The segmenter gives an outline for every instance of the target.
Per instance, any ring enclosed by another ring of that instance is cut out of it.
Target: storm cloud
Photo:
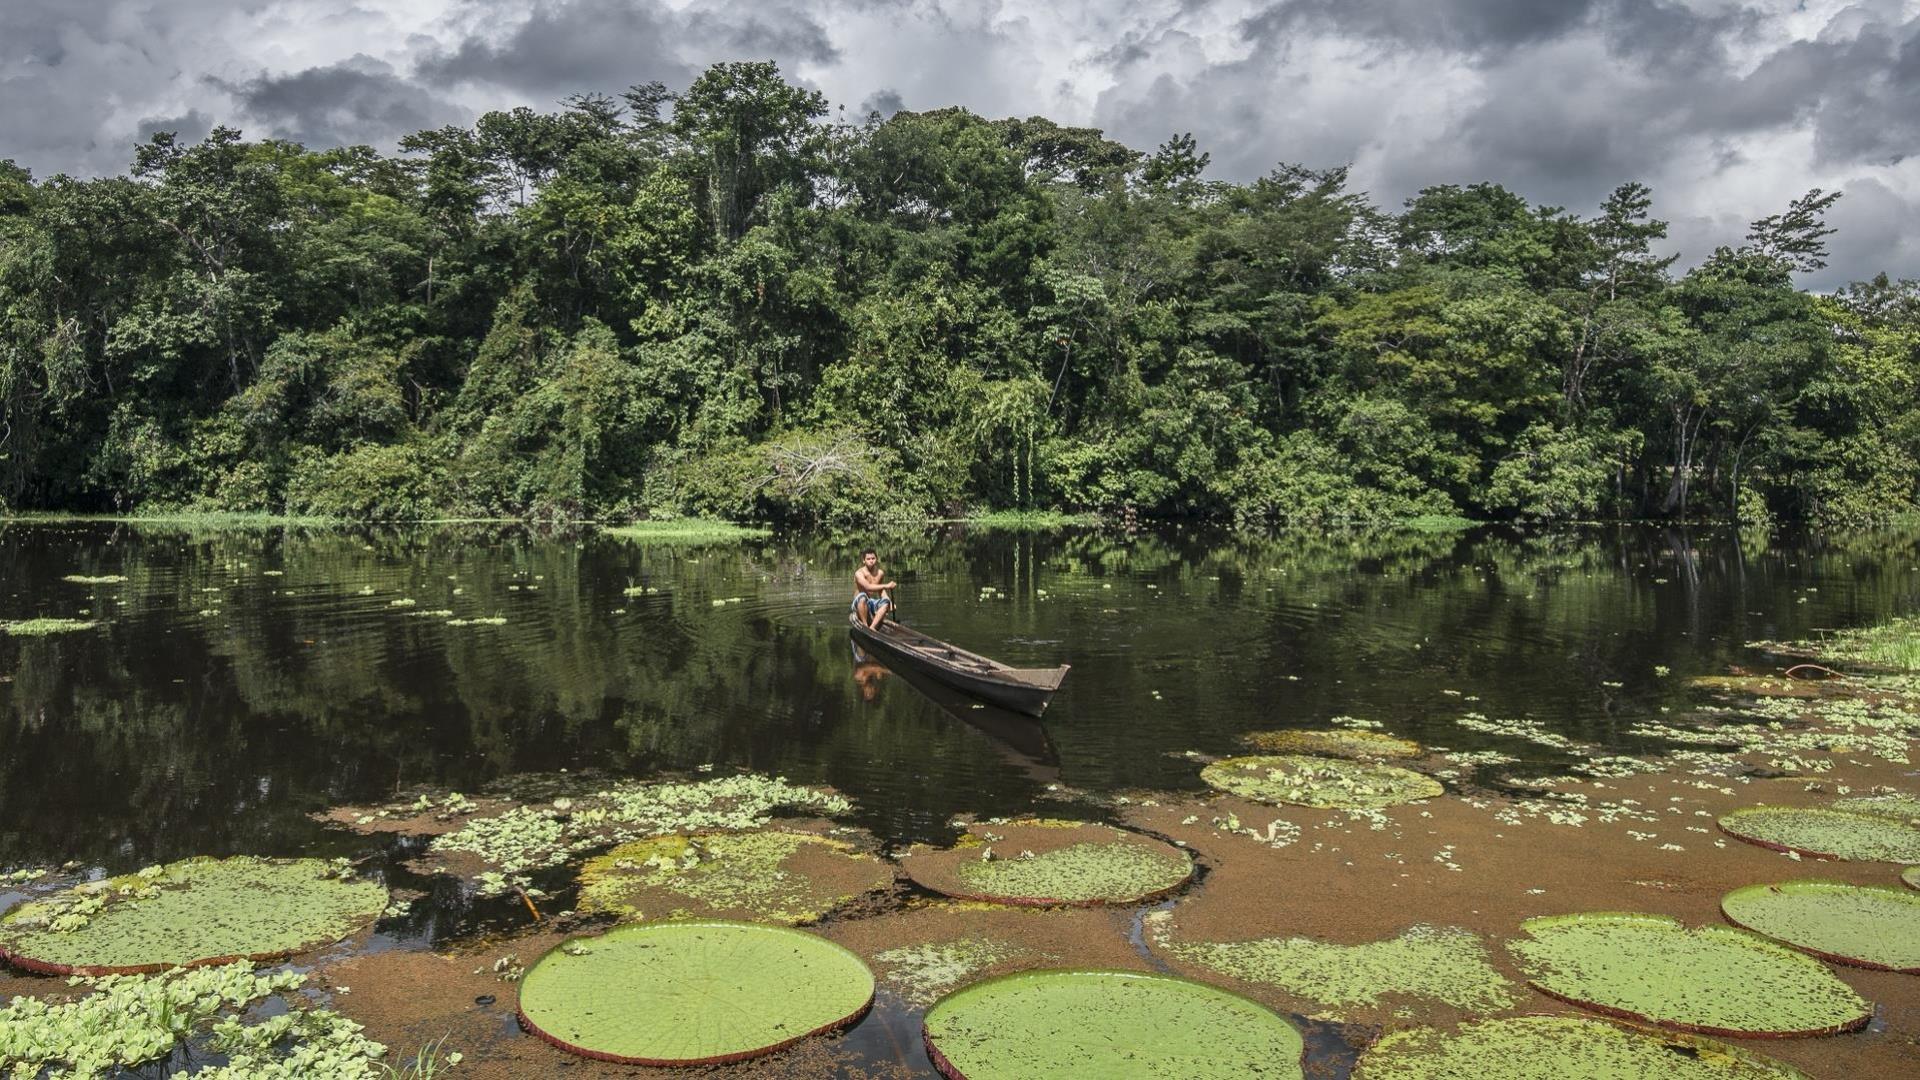
[[[490,107],[549,107],[575,91],[611,92],[656,79],[679,88],[717,60],[767,59],[854,113],[961,104],[985,115],[1037,115],[1098,127],[1143,150],[1188,130],[1213,154],[1215,176],[1244,182],[1283,162],[1350,167],[1354,184],[1391,208],[1427,185],[1490,180],[1583,214],[1626,179],[1649,183],[1683,260],[1691,263],[1815,185],[1848,193],[1834,210],[1833,268],[1805,282],[1819,288],[1882,271],[1920,277],[1920,110],[1920,0],[1557,0],[1060,0],[1048,4],[994,0],[173,0],[9,0],[0,16],[0,154],[36,171],[93,175],[123,170],[135,143],[158,129],[195,137],[216,122],[319,146],[363,142],[389,148],[406,130],[467,121]]]

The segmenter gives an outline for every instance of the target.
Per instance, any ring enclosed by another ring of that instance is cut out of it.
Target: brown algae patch
[[[1149,939],[1156,950],[1174,959],[1245,982],[1270,987],[1317,1006],[1307,1014],[1318,1018],[1347,1020],[1355,1006],[1372,1008],[1388,997],[1422,999],[1467,1012],[1494,1012],[1512,1007],[1517,999],[1512,983],[1492,966],[1486,949],[1475,934],[1459,928],[1415,925],[1396,937],[1350,946],[1302,937],[1270,938],[1231,942],[1173,941],[1173,912],[1154,912],[1148,916]]]
[[[1714,1040],[1664,1032],[1625,1028],[1603,1021],[1578,1017],[1528,1016],[1467,1023],[1452,1031],[1424,1028],[1390,1033],[1365,1052],[1353,1074],[1356,1080],[1434,1080],[1438,1078],[1477,1078],[1481,1080],[1806,1080],[1805,1074],[1789,1066]]]
[[[891,866],[848,842],[808,833],[759,831],[648,838],[627,843],[587,862],[581,873],[580,911],[612,913],[628,919],[719,917],[794,925],[809,924],[863,895],[889,888],[896,880]]]
[[[1301,754],[1364,760],[1385,758],[1410,759],[1423,756],[1425,750],[1419,743],[1378,732],[1342,729],[1330,730],[1288,730],[1252,732],[1242,736],[1241,741],[1250,748],[1269,754]]]
[[[1204,767],[1200,778],[1214,789],[1259,802],[1326,808],[1363,809],[1387,807],[1439,796],[1446,790],[1440,782],[1418,772],[1394,766],[1299,755],[1260,755],[1225,759]]]
[[[1133,904],[1156,898],[1181,887],[1193,875],[1194,862],[1188,853],[1156,839],[1113,826],[1048,819],[1027,819],[1018,821],[973,823],[954,847],[945,850],[916,845],[900,857],[901,866],[916,883],[935,892],[966,899],[1031,906]]]
[[[1715,925],[1690,930],[1677,920],[1660,915],[1608,912],[1534,918],[1522,924],[1529,936],[1507,944],[1536,989],[1551,996],[1610,1015],[1701,1034],[1786,1037],[1839,1033],[1865,1026],[1874,1007],[1813,958],[1751,932]]]

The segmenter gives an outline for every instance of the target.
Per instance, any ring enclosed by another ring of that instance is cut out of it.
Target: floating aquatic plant
[[[1823,958],[1857,966],[1920,974],[1920,893],[1894,887],[1860,886],[1825,880],[1799,880],[1775,884],[1750,886],[1727,893],[1720,904],[1724,915],[1732,922]]]
[[[766,825],[775,809],[789,809],[828,815],[845,813],[851,806],[843,797],[826,791],[789,784],[783,778],[744,775],[693,782],[627,784],[550,803],[512,807],[500,813],[473,817],[460,830],[435,838],[431,849],[444,853],[465,853],[509,877],[562,863],[581,854],[610,845],[657,835],[716,830],[748,830]]]
[[[988,967],[1028,955],[1017,946],[989,939],[965,938],[950,941],[899,947],[874,954],[873,959],[886,966],[884,978],[912,1005],[925,1006]]]
[[[94,576],[74,574],[65,576],[61,579],[66,582],[91,586],[120,584],[129,580],[123,575],[102,575]]]
[[[1857,813],[1865,813],[1905,822],[1912,825],[1920,825],[1920,796],[1904,792],[1891,791],[1836,800],[1832,805],[1833,809]]]
[[[42,899],[24,902],[0,918],[0,955],[19,966],[42,973],[96,975],[148,972],[244,959],[265,960],[287,956],[342,939],[379,916],[387,904],[387,889],[375,882],[343,880],[338,866],[315,859],[279,860],[238,857],[225,859],[195,858],[97,882],[83,883]]]
[[[1351,1006],[1376,1006],[1385,996],[1420,998],[1468,1011],[1497,1011],[1514,1005],[1513,985],[1492,966],[1478,937],[1465,929],[1416,925],[1394,938],[1348,946],[1301,937],[1224,942],[1174,942],[1171,937],[1171,912],[1156,912],[1149,916],[1150,940],[1157,949],[1174,958],[1246,982],[1267,985],[1322,1006],[1335,1018]]]
[[[1855,1030],[1868,1022],[1873,1008],[1817,960],[1748,931],[1718,925],[1692,929],[1669,917],[1636,913],[1589,913],[1529,919],[1522,926],[1531,937],[1508,944],[1533,986],[1546,994],[1603,1013],[1695,1033],[1756,1036],[1805,1036]]]
[[[810,923],[861,895],[887,888],[895,881],[892,866],[844,841],[808,833],[777,831],[654,837],[626,843],[587,863],[580,874],[579,910],[612,913],[631,918],[726,917],[794,925]]]
[[[645,1065],[715,1064],[755,1057],[851,1023],[864,1014],[872,1001],[874,978],[860,957],[836,944],[797,930],[736,922],[696,921],[634,924],[618,927],[599,937],[569,940],[529,967],[520,985],[520,1015],[527,1029],[565,1050],[602,1060]]]
[[[1738,809],[1718,819],[1718,824],[1727,834],[1763,847],[1815,857],[1867,861],[1920,862],[1920,829],[1880,816],[1837,810],[1805,807],[1759,806]]]
[[[79,981],[94,992],[71,1002],[53,1003],[22,994],[0,1006],[0,1061],[10,1066],[9,1076],[90,1080],[142,1066],[163,1066],[194,1039],[228,1058],[226,1065],[194,1072],[207,1080],[370,1080],[385,1048],[363,1037],[359,1024],[328,1010],[309,1007],[297,993],[307,977],[295,971],[256,975],[247,963],[147,975],[119,975]],[[284,1012],[266,1018],[249,1008],[272,998],[283,1004]]]
[[[1439,781],[1418,772],[1384,764],[1347,761],[1299,755],[1233,757],[1210,764],[1202,770],[1201,779],[1215,789],[1260,802],[1328,808],[1361,809],[1391,806],[1442,795],[1445,789]]]
[[[1132,971],[1045,970],[1016,973],[975,983],[941,999],[926,1015],[922,1033],[934,1065],[950,1080],[1016,1080],[1060,1076],[1140,1078],[1154,1080],[1240,1080],[1247,1077],[1302,1078],[1303,1038],[1286,1019],[1242,996],[1189,980]]]
[[[1028,906],[1135,904],[1166,894],[1185,884],[1195,869],[1191,856],[1172,845],[1129,830],[1098,824],[1047,819],[1028,819],[1009,822],[975,823],[954,847],[942,850],[918,845],[899,857],[901,866],[915,882],[931,890],[959,898]]]
[[[1465,1023],[1455,1030],[1420,1028],[1390,1033],[1364,1052],[1353,1073],[1355,1080],[1436,1080],[1440,1078],[1473,1078],[1477,1080],[1807,1080],[1799,1070],[1721,1042],[1688,1035],[1626,1028],[1600,1020],[1566,1016],[1527,1016]]]
[[[1757,676],[1725,675],[1696,677],[1688,681],[1689,686],[1698,689],[1757,697],[1811,698],[1820,696],[1824,689],[1822,681],[1807,679],[1794,679],[1781,676]]]
[[[89,629],[100,625],[95,621],[64,618],[35,618],[24,620],[0,621],[0,633],[16,636],[43,636]]]
[[[1320,755],[1356,759],[1394,758],[1417,758],[1425,752],[1419,743],[1377,732],[1353,730],[1283,730],[1247,733],[1240,740],[1251,748],[1267,753]]]

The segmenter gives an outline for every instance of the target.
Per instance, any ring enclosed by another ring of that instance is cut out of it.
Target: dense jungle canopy
[[[122,178],[40,180],[0,162],[0,508],[81,510],[252,510],[381,519],[460,515],[572,518],[698,513],[774,520],[946,514],[969,508],[1089,508],[1298,526],[1442,514],[1556,519],[1619,516],[1790,518],[1848,524],[1912,511],[1920,478],[1920,283],[1879,278],[1824,296],[1797,290],[1791,274],[1823,266],[1824,212],[1839,195],[1815,190],[1681,275],[1658,250],[1666,232],[1646,186],[1624,182],[1591,214],[1534,204],[1492,183],[1428,187],[1395,213],[1348,189],[1345,170],[1282,165],[1248,185],[1207,180],[1204,150],[1180,135],[1148,154],[1043,118],[987,120],[959,108],[848,121],[765,62],[716,65],[679,93],[655,83],[407,136],[395,158],[362,146],[318,151],[218,128],[197,145],[155,135]]]

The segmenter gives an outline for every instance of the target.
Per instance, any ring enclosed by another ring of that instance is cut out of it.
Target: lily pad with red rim
[[[624,925],[597,937],[573,939],[550,951],[526,971],[520,985],[519,1014],[526,1029],[562,1049],[594,1059],[629,1064],[665,1066],[727,1063],[771,1053],[811,1036],[836,1030],[857,1021],[871,1005],[875,978],[862,959],[841,946],[805,932],[781,927],[722,921],[687,921]]]
[[[1873,1007],[1815,959],[1750,931],[1717,925],[1692,929],[1667,916],[1638,913],[1601,912],[1533,918],[1521,925],[1530,937],[1507,943],[1533,987],[1550,996],[1605,1014],[1700,1034],[1758,1037],[1810,1036],[1856,1030],[1870,1021]]]
[[[375,920],[388,902],[387,888],[375,882],[343,880],[336,867],[318,859],[193,858],[102,881],[83,883],[47,897],[19,904],[0,918],[0,957],[29,970],[52,974],[97,975],[142,973],[236,961],[279,959],[338,941]]]
[[[912,881],[930,890],[957,898],[1023,906],[1085,906],[1138,904],[1163,896],[1185,885],[1195,870],[1190,854],[1163,841],[1129,830],[1103,824],[1049,819],[1024,819],[1015,821],[974,823],[952,848],[913,847],[898,859]]]
[[[934,1066],[949,1080],[1030,1080],[1035,1077],[1122,1078],[1145,1080],[1240,1080],[1251,1077],[1297,1080],[1302,1077],[1303,1038],[1289,1021],[1248,998],[1187,979],[1138,972],[1091,970],[1041,970],[1015,973],[972,984],[942,998],[927,1012],[922,1034]]]
[[[1828,880],[1799,880],[1774,884],[1756,885],[1734,890],[1722,898],[1721,909],[1729,921],[1822,958],[1856,966],[1920,974],[1920,893],[1895,887],[1863,886]]]
[[[1354,1080],[1611,1080],[1806,1080],[1805,1074],[1789,1066],[1721,1042],[1690,1035],[1624,1027],[1606,1021],[1572,1016],[1528,1016],[1470,1022],[1453,1029],[1420,1028],[1390,1033],[1365,1051],[1353,1072]]]
[[[1424,753],[1424,748],[1417,742],[1378,732],[1339,729],[1333,730],[1297,730],[1254,731],[1242,736],[1241,741],[1251,748],[1269,754],[1304,754],[1364,760],[1383,758],[1418,758]]]
[[[1920,862],[1920,829],[1883,816],[1823,808],[1774,806],[1760,806],[1737,809],[1717,819],[1721,830],[1743,841],[1767,848],[1820,858],[1862,861]]]

